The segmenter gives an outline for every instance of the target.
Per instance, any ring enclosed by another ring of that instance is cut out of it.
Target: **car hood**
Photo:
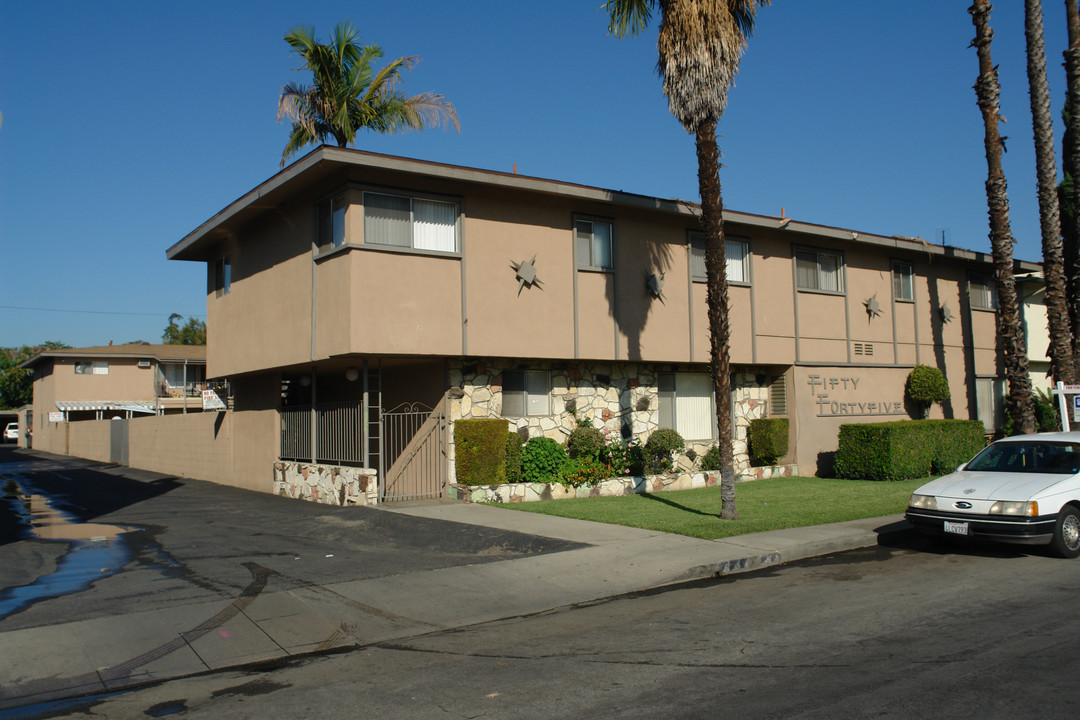
[[[961,470],[933,481],[915,490],[917,494],[988,500],[1027,500],[1072,476],[1067,474],[980,472]]]

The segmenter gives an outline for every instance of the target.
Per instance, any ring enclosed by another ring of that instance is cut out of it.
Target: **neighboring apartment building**
[[[702,245],[697,205],[542,179],[322,146],[235,201],[168,250],[169,259],[206,262],[208,270],[208,376],[229,376],[235,389],[234,454],[261,484],[278,459],[376,467],[385,486],[395,483],[393,467],[408,457],[416,425],[432,411],[452,423],[460,418],[503,417],[521,431],[563,440],[579,418],[641,440],[657,427],[675,427],[699,453],[717,441],[708,370],[709,341]],[[746,428],[751,418],[783,415],[791,420],[791,457],[803,474],[829,471],[840,424],[909,418],[904,389],[907,375],[917,362],[942,368],[953,392],[945,416],[975,418],[980,402],[991,407],[1002,390],[990,259],[982,253],[729,210],[725,215],[733,377],[734,445],[739,469],[747,468]],[[1019,272],[1038,271],[1038,264],[1018,263]]]
[[[208,385],[206,381],[206,346],[127,344],[96,347],[50,350],[39,353],[21,364],[33,373],[33,404],[28,415],[33,448],[66,453],[66,427],[68,423],[89,420],[130,419],[134,417],[203,411],[204,405],[204,390],[225,388],[222,384]],[[228,393],[223,391],[221,398],[225,401]]]

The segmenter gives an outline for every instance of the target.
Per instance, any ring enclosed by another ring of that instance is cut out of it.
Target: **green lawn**
[[[720,520],[721,499],[719,487],[641,495],[530,502],[499,505],[511,509],[656,530],[706,539],[714,539],[763,531],[830,523],[904,512],[911,492],[928,478],[894,482],[792,477],[745,482],[736,484],[736,502],[741,519],[733,521]]]

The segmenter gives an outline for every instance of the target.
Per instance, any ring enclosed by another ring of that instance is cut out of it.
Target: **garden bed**
[[[447,497],[466,502],[515,503],[545,500],[593,497],[609,497],[710,487],[720,484],[720,472],[705,472],[684,472],[661,475],[631,476],[607,479],[600,482],[572,487],[553,482],[511,483],[492,485],[466,485],[453,483],[448,486]],[[797,465],[778,466],[750,468],[737,478],[737,482],[798,475]]]

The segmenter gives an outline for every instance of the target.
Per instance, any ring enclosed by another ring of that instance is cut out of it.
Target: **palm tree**
[[[1064,175],[1062,204],[1065,221],[1063,229],[1066,249],[1065,254],[1067,282],[1067,300],[1071,317],[1074,366],[1080,369],[1080,215],[1075,211],[1080,205],[1080,8],[1075,0],[1066,0],[1068,47],[1064,52],[1067,83],[1067,94],[1064,115],[1066,129],[1063,141],[1063,165]]]
[[[1019,312],[1013,264],[1012,238],[1006,182],[1001,161],[1003,144],[998,125],[1001,120],[999,105],[1000,88],[996,71],[991,58],[991,44],[993,32],[989,25],[990,0],[975,0],[969,9],[977,32],[972,44],[977,50],[980,73],[975,85],[977,100],[984,122],[984,144],[988,170],[986,185],[991,245],[999,306],[997,314],[998,334],[1003,346],[1005,371],[1009,387],[1006,405],[1017,431],[1024,434],[1035,432],[1034,404]]]
[[[658,40],[658,69],[671,112],[688,132],[695,135],[698,164],[698,177],[704,233],[708,315],[710,330],[710,363],[716,402],[721,474],[722,516],[733,519],[738,517],[735,499],[731,424],[728,295],[726,278],[721,186],[719,178],[719,147],[716,134],[718,121],[726,107],[728,91],[737,72],[748,38],[753,32],[757,7],[770,4],[770,0],[609,0],[604,6],[609,12],[609,31],[621,38],[641,31],[648,25],[655,7],[660,9],[661,17]]]
[[[1047,81],[1041,0],[1025,0],[1025,30],[1027,49],[1027,69],[1035,144],[1045,287],[1045,302],[1049,327],[1051,371],[1054,380],[1072,384],[1077,382],[1073,357],[1072,334],[1066,296],[1060,213],[1058,201],[1053,127]]]
[[[317,43],[311,26],[296,26],[283,38],[304,61],[303,68],[313,73],[313,84],[308,86],[290,83],[283,86],[278,106],[278,119],[287,118],[292,122],[289,140],[283,152],[281,166],[301,148],[309,144],[325,142],[330,136],[340,148],[352,143],[358,130],[364,128],[383,133],[394,133],[402,129],[423,129],[428,125],[451,124],[460,131],[456,110],[442,95],[427,93],[406,97],[395,89],[404,70],[411,70],[418,59],[414,56],[402,57],[377,70],[372,67],[371,62],[384,54],[381,46],[357,44],[357,32],[348,21],[335,26],[333,41],[329,44]]]

